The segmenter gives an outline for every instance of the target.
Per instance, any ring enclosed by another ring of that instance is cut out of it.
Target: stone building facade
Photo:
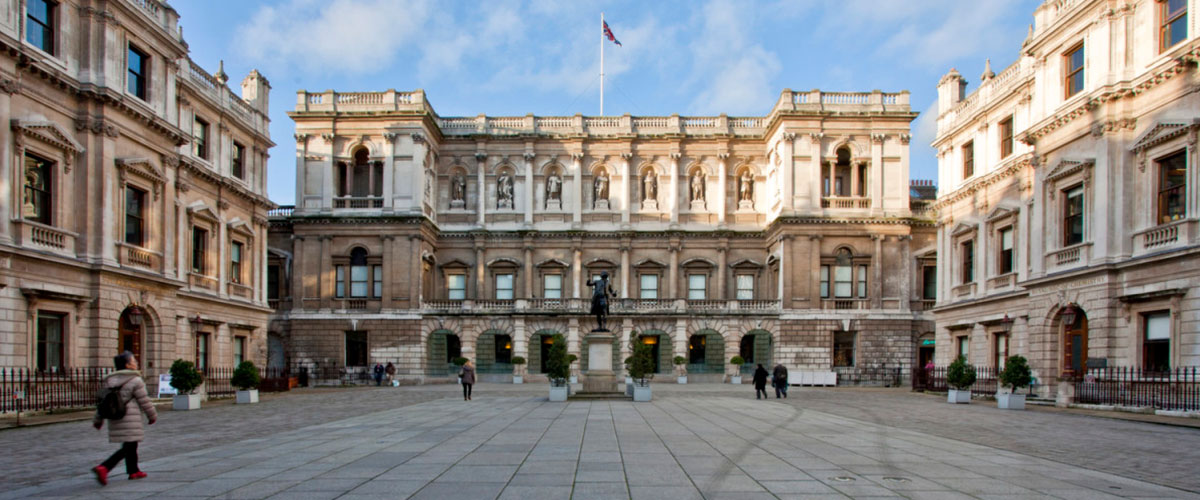
[[[919,256],[933,251],[935,235],[926,205],[910,200],[908,160],[911,112],[907,93],[783,92],[767,117],[602,116],[440,117],[420,90],[352,93],[300,91],[291,116],[296,125],[296,205],[272,213],[269,294],[276,311],[269,330],[286,348],[289,365],[329,380],[383,361],[396,363],[402,378],[418,383],[453,372],[447,362],[460,355],[477,361],[481,373],[507,380],[514,355],[527,358],[530,378],[538,379],[547,339],[559,332],[567,338],[569,351],[583,357],[574,369],[588,366],[585,334],[593,328],[588,280],[607,271],[617,296],[611,304],[615,367],[630,353],[633,340],[650,343],[657,352],[659,374],[670,374],[674,356],[684,356],[690,379],[720,381],[731,372],[730,358],[739,354],[754,363],[781,363],[801,372],[839,373],[842,382],[893,383],[908,377],[918,336],[933,330],[921,291]]]
[[[211,76],[189,58],[174,9],[157,0],[6,0],[0,3],[0,146],[0,177],[0,310],[0,366],[34,368],[51,372],[68,367],[111,366],[111,357],[123,350],[133,351],[150,377],[166,370],[173,360],[183,358],[211,366],[228,367],[243,359],[266,363],[268,310],[266,298],[267,211],[274,206],[265,198],[267,151],[273,145],[268,134],[268,81],[255,71],[241,82],[241,97],[228,90],[223,70]]]
[[[1005,355],[1022,354],[1029,359],[1043,396],[1071,397],[1069,382],[1092,368],[1120,366],[1152,370],[1200,364],[1200,240],[1198,234],[1196,142],[1200,121],[1200,101],[1195,93],[1200,47],[1192,2],[1143,0],[1093,1],[1044,2],[1034,13],[1035,21],[1015,63],[997,74],[986,68],[976,91],[966,96],[964,78],[953,69],[939,83],[937,139],[941,195],[938,200],[937,362],[944,365],[963,353],[976,365],[1001,367]]]

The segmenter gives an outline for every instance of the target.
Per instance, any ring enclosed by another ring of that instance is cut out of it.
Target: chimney
[[[248,102],[256,109],[265,115],[269,115],[269,97],[270,85],[267,79],[260,74],[257,70],[252,70],[246,78],[241,82],[242,92],[242,98]]]
[[[938,94],[938,109],[939,115],[948,111],[965,97],[965,89],[967,82],[953,67],[946,75],[941,78],[937,86]]]

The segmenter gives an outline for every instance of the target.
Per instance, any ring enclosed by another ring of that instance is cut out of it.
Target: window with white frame
[[[707,298],[706,275],[702,274],[688,274],[688,294],[687,298],[690,300],[703,300]]]
[[[54,163],[39,156],[26,152],[24,159],[24,199],[22,204],[21,215],[24,219],[48,225],[53,223],[52,214],[53,206],[52,176]]]
[[[754,300],[754,275],[748,274],[740,274],[736,276],[736,296],[737,300]]]
[[[543,297],[549,299],[559,299],[563,298],[562,290],[563,286],[562,274],[556,273],[552,273],[543,275]]]
[[[208,230],[198,226],[192,226],[191,264],[191,272],[203,275],[206,271],[207,248],[208,242]]]
[[[36,368],[40,371],[55,371],[63,369],[65,365],[65,341],[64,328],[67,323],[64,314],[38,310],[37,315],[37,351]]]
[[[495,298],[498,300],[512,300],[514,297],[514,275],[510,273],[495,274]]]
[[[246,337],[242,336],[235,336],[233,340],[233,366],[236,367],[240,365],[245,359],[245,351]]]
[[[1159,171],[1157,191],[1157,217],[1159,225],[1185,218],[1186,214],[1187,170],[1186,151],[1178,151],[1156,161]]]
[[[1082,184],[1063,191],[1063,247],[1078,244],[1084,242],[1084,188]]]
[[[974,267],[975,253],[973,240],[967,240],[960,243],[961,267],[961,280],[964,285],[975,281]]]
[[[465,300],[466,296],[466,275],[462,273],[447,274],[447,298],[450,300]]]
[[[1142,348],[1142,368],[1147,371],[1165,371],[1170,369],[1171,315],[1169,311],[1155,311],[1142,314],[1143,331]]]
[[[27,0],[26,9],[26,41],[46,53],[54,55],[55,49],[58,2],[51,0]]]
[[[243,267],[242,263],[243,257],[243,248],[244,246],[242,242],[235,241],[231,243],[230,254],[230,281],[239,284],[243,282]]]
[[[1064,79],[1065,98],[1069,98],[1077,94],[1082,91],[1084,87],[1085,67],[1085,59],[1084,44],[1081,43],[1068,50],[1064,57],[1065,72]]]
[[[1165,51],[1186,39],[1188,35],[1188,29],[1187,0],[1158,0],[1159,36],[1159,52]]]
[[[150,56],[132,44],[129,44],[127,54],[127,92],[145,101],[148,97],[149,65]]]
[[[639,277],[639,298],[646,299],[656,299],[659,297],[658,290],[658,286],[659,276],[656,274],[641,274]]]
[[[1014,245],[1013,237],[1014,233],[1012,225],[999,230],[999,235],[998,270],[999,274],[1005,274],[1013,272],[1015,266]]]
[[[127,186],[125,190],[125,231],[124,242],[131,245],[140,246],[144,245],[145,241],[146,191],[132,186]]]
[[[209,159],[209,131],[210,127],[208,122],[200,117],[196,116],[193,121],[192,133],[193,147],[193,155],[199,158],[205,159]]]
[[[241,143],[234,142],[231,149],[231,162],[230,169],[233,176],[239,179],[244,179],[245,147]]]

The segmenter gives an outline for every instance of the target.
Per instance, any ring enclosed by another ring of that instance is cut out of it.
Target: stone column
[[[410,301],[409,306],[410,309],[418,309],[422,307],[423,300],[426,298],[433,299],[434,295],[432,289],[430,298],[424,296],[425,291],[423,286],[424,278],[422,249],[422,237],[418,234],[409,236],[409,245],[411,260],[409,290],[408,296]]]
[[[394,197],[395,159],[395,141],[398,136],[396,133],[388,132],[383,134],[384,141],[383,180],[382,178],[383,186],[382,192],[383,200],[383,212],[390,212],[394,211]],[[413,191],[422,189],[423,185],[413,185]]]
[[[670,220],[671,224],[678,224],[679,206],[679,161],[681,154],[676,152],[670,153],[670,172],[669,199],[667,202],[669,209]]]
[[[387,234],[380,236],[383,253],[382,295],[380,298],[381,304],[381,309],[389,309],[392,307],[393,289],[394,284],[393,275],[393,270],[389,268],[393,262],[403,262],[395,258],[394,247],[394,235]],[[385,200],[391,199],[385,196]],[[415,259],[419,261],[419,257]]]
[[[872,309],[878,309],[882,307],[882,278],[883,274],[882,265],[882,246],[885,236],[883,235],[871,235],[874,245],[874,251],[872,257],[872,283],[869,289],[871,298],[870,303]],[[855,280],[857,280],[857,268],[855,271]]]
[[[730,298],[727,293],[726,284],[728,243],[724,238],[720,243],[717,249],[718,253],[718,260],[716,272],[716,284],[715,293],[713,299],[718,300],[726,300]]]
[[[408,210],[419,214],[424,213],[424,206],[427,201],[432,206],[436,206],[436,188],[428,194],[434,199],[425,200],[426,192],[425,187],[429,182],[436,183],[436,176],[432,179],[426,179],[429,144],[422,134],[412,134],[413,146],[413,167],[411,177],[411,188],[413,195],[412,200],[413,206]]]
[[[728,153],[719,153],[717,162],[718,168],[717,195],[715,198],[715,204],[718,215],[718,226],[723,226],[726,222],[726,213],[727,211],[726,204],[728,196],[727,189],[727,181],[728,176],[727,165]]]
[[[474,293],[471,297],[475,299],[486,299],[485,291],[486,289],[486,264],[484,260],[484,254],[485,244],[483,236],[477,236],[475,242],[475,260],[476,284]]]
[[[582,163],[583,153],[574,153],[572,156],[573,181],[572,194],[572,200],[573,224],[579,226],[582,222],[583,190],[583,182]]]
[[[849,191],[851,196],[864,196],[858,189],[859,170],[861,162],[852,161],[850,165],[850,187]]]
[[[620,190],[622,202],[622,208],[621,219],[622,225],[626,225],[630,224],[630,219],[631,209],[633,202],[633,191],[632,187],[636,181],[632,178],[631,165],[632,153],[621,153],[621,178],[622,178]]]
[[[486,220],[486,202],[487,194],[486,179],[487,157],[485,153],[480,152],[475,155],[477,163],[477,187],[476,191],[477,199],[477,224],[484,227]]]
[[[568,321],[567,344],[568,354],[573,354],[581,358],[580,342],[581,338],[580,331],[581,327],[580,322],[580,317],[570,317]],[[578,375],[577,365],[573,365],[571,372],[572,376]]]
[[[797,134],[785,131],[782,135],[782,146],[780,154],[782,156],[780,164],[781,171],[782,193],[783,202],[782,205],[782,210],[786,213],[794,211],[795,190],[794,169],[794,141]]]
[[[811,146],[810,151],[811,157],[810,161],[809,184],[810,195],[809,202],[809,208],[814,212],[821,210],[822,184],[822,159],[823,133],[810,133]]]
[[[688,357],[687,348],[687,344],[688,340],[687,335],[687,320],[684,318],[677,318],[675,324],[675,331],[673,335],[674,343],[673,353],[672,357],[679,356]],[[674,366],[672,362],[671,368],[674,372]]]
[[[292,307],[294,309],[303,309],[303,298],[307,296],[304,286],[305,266],[305,237],[293,234],[291,237],[293,254],[290,272],[285,270],[285,272],[289,272]]]
[[[872,212],[878,213],[882,212],[883,202],[883,189],[884,185],[883,162],[882,158],[886,140],[886,136],[882,134],[872,135],[872,140],[871,161],[869,170],[868,187],[871,199],[871,204]]]
[[[533,298],[533,260],[532,253],[533,247],[531,238],[527,237],[523,248],[524,252],[523,270],[524,278],[524,290],[520,297],[527,298]]]
[[[620,355],[619,359],[623,361],[632,355],[632,341],[631,337],[633,329],[633,323],[631,318],[624,318],[621,323],[620,332]],[[628,372],[622,364],[620,371],[624,376],[628,376]]]
[[[334,158],[335,136],[332,134],[322,134],[321,137],[326,146],[326,155],[322,165],[322,197],[320,210],[324,212],[328,212],[332,210],[333,205],[332,196],[336,193],[338,188],[335,184],[333,173],[335,163]]]
[[[900,309],[908,312],[911,308],[911,302],[913,299],[913,287],[915,279],[915,267],[911,252],[911,235],[902,235],[897,238],[903,263],[902,270],[904,279],[901,280],[900,295]]]
[[[331,242],[332,236],[326,235],[320,235],[319,240],[318,267],[320,271],[318,275],[318,296],[320,299],[320,308],[330,310],[335,289],[334,280],[336,279],[330,258],[331,256]]]
[[[621,257],[621,275],[620,298],[629,298],[629,284],[631,279],[630,266],[630,256],[631,246],[629,240],[623,240],[620,247]]]
[[[573,255],[572,266],[572,287],[573,293],[572,297],[577,299],[581,297],[582,255],[580,244],[580,242],[576,241],[572,250]]]
[[[517,316],[513,318],[513,357],[518,356],[524,358],[528,361],[528,345],[525,320],[524,316]],[[524,366],[528,369],[528,365]]]
[[[677,291],[678,288],[677,284],[679,275],[679,259],[680,243],[678,239],[673,239],[669,244],[668,249],[670,253],[668,273],[668,294],[666,298],[671,299],[675,299],[679,298]]]
[[[794,250],[791,241],[793,236],[789,234],[779,235],[779,240],[781,251],[780,266],[781,300],[781,307],[785,308],[792,308],[792,299],[795,295],[795,285],[793,277],[793,264],[792,255]]]
[[[11,150],[10,146],[13,142],[13,134],[11,126],[2,126],[0,130],[0,180],[14,185],[9,189],[0,189],[0,244],[11,244],[13,240],[11,233],[11,217],[13,200],[19,196],[14,197],[14,193],[22,193],[15,186],[22,185],[13,181],[16,177],[13,172],[13,165],[23,165],[24,159]],[[18,84],[13,80],[5,79],[0,86],[0,116],[11,117],[11,95],[18,90]],[[77,248],[76,253],[89,253],[87,249]]]
[[[526,225],[532,225],[533,221],[534,203],[534,160],[536,156],[532,151],[527,150],[524,155],[525,165],[525,184],[524,188],[525,208],[524,221]]]
[[[821,234],[809,234],[810,270],[808,274],[808,280],[810,284],[808,296],[810,308],[817,309],[822,309],[822,298],[820,292],[820,278],[821,254],[821,241],[823,237]]]

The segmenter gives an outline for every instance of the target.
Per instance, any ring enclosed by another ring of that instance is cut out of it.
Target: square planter
[[[633,380],[632,377],[626,376],[625,379],[625,384],[629,385],[633,384]]]
[[[996,396],[997,402],[997,406],[999,409],[1020,410],[1025,410],[1025,405],[1026,395],[1022,394],[1002,394],[998,393]]]
[[[625,392],[626,396],[628,396],[632,397],[634,394],[634,384],[631,380],[625,384]]]
[[[557,386],[551,386],[549,389],[549,401],[554,402],[566,402],[569,394],[569,387],[567,386],[555,387]]]
[[[523,376],[518,375],[514,375],[516,376],[513,376],[513,384],[523,384]]]
[[[971,399],[971,390],[962,390],[950,389],[948,392],[948,403],[955,404],[969,404]]]
[[[259,391],[256,389],[242,391],[242,390],[236,391],[236,404],[253,404],[259,402]]]
[[[677,380],[678,385],[679,384],[687,384],[687,376],[685,375],[683,376],[679,376]]]
[[[577,384],[578,382],[578,377],[574,375],[573,375],[569,377],[569,384]]]
[[[189,394],[187,395],[177,395],[173,396],[173,410],[196,410],[201,408],[201,395],[197,394]]]
[[[730,379],[730,383],[734,385],[740,385],[744,382],[742,382],[742,378],[739,374],[735,376],[731,376]]]
[[[635,402],[649,402],[652,398],[652,393],[650,385],[645,386],[633,385],[633,398]]]

